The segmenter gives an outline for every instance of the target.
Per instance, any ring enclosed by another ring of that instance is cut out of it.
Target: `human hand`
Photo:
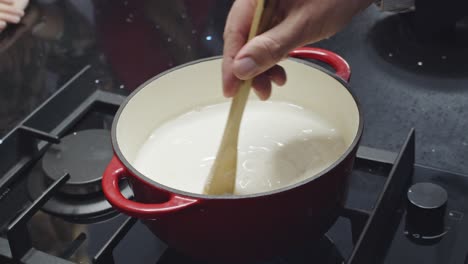
[[[7,24],[15,24],[19,23],[21,19],[24,15],[24,10],[28,3],[28,0],[0,0],[0,32],[4,30],[7,26]]]
[[[256,0],[236,0],[231,9],[225,26],[222,74],[223,74],[223,89],[225,97],[232,97],[237,93],[241,80],[254,79],[252,87],[262,101],[268,99],[271,93],[271,82],[281,86],[286,82],[286,74],[283,68],[275,64],[286,57],[291,50],[300,46],[318,41],[331,36],[337,32],[349,22],[354,15],[374,1],[372,0],[300,0],[278,1],[278,7],[274,20],[279,22],[270,29],[254,38],[246,44],[248,34],[255,10]]]
[[[13,1],[13,6],[18,9],[21,10],[25,10],[29,2],[29,0],[11,0],[12,3]]]

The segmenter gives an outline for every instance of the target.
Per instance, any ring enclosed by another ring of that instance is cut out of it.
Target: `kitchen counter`
[[[149,78],[172,67],[197,59],[221,54],[223,26],[231,1],[202,0],[198,1],[111,1],[107,0],[84,1],[38,1],[31,4],[24,22],[21,26],[11,27],[0,36],[0,138],[84,66],[90,63],[94,68],[89,84],[107,90],[116,90],[127,94]],[[351,87],[361,104],[365,120],[365,128],[362,144],[395,151],[401,146],[410,128],[417,128],[417,162],[423,164],[457,172],[468,173],[468,63],[468,51],[466,26],[461,25],[460,33],[452,40],[434,44],[417,40],[407,24],[407,17],[381,13],[373,5],[359,16],[345,29],[333,37],[313,45],[331,50],[343,56],[352,66]]]

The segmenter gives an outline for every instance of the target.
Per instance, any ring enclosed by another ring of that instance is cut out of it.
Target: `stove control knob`
[[[443,236],[445,233],[444,219],[447,205],[448,195],[445,189],[438,185],[426,182],[424,183],[418,183],[410,187],[407,193],[408,201],[406,219],[406,232],[409,237],[418,240],[432,240]]]

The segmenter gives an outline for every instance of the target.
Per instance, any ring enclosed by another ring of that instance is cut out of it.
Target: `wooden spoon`
[[[236,180],[237,158],[237,151],[239,131],[241,121],[252,83],[252,79],[241,82],[240,89],[233,99],[230,109],[227,122],[220,147],[213,165],[208,179],[204,189],[204,194],[215,195],[233,194]],[[248,37],[248,41],[267,29],[270,24],[276,4],[276,0],[257,0],[257,5]]]

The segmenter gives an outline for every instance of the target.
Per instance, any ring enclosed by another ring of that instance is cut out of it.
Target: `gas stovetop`
[[[118,213],[106,201],[100,188],[100,177],[112,154],[109,133],[114,114],[130,90],[164,70],[195,59],[221,54],[223,26],[232,0],[119,1],[94,0],[87,1],[31,1],[24,22],[17,27],[8,27],[0,39],[0,174],[0,263],[197,263],[169,248],[137,220]],[[468,176],[428,167],[423,164],[466,172],[468,167],[467,100],[468,22],[464,21],[439,44],[416,39],[417,30],[409,26],[414,14],[398,15],[378,12],[373,6],[358,16],[343,32],[313,45],[337,52],[352,65],[353,75],[350,85],[361,104],[366,125],[355,166],[350,179],[347,203],[336,223],[323,238],[265,263],[363,263],[407,263],[468,264],[468,221],[465,216],[468,211]],[[133,194],[129,187],[122,182],[122,193],[130,199]]]
[[[0,145],[0,239],[0,263],[198,263],[169,248],[137,220],[118,213],[106,201],[101,191],[100,182],[101,175],[112,155],[109,132],[114,114],[125,97],[125,93],[114,92],[103,90],[94,79],[92,66],[86,66],[35,111],[5,136]],[[377,263],[409,263],[466,264],[468,253],[468,222],[467,218],[468,176],[453,173],[421,165],[415,163],[415,130],[409,129],[405,142],[398,153],[361,146],[350,178],[348,199],[337,222],[321,240],[313,241],[294,251],[263,263],[343,263],[354,264]],[[123,192],[128,198],[132,197],[131,189],[124,183],[121,187]]]

